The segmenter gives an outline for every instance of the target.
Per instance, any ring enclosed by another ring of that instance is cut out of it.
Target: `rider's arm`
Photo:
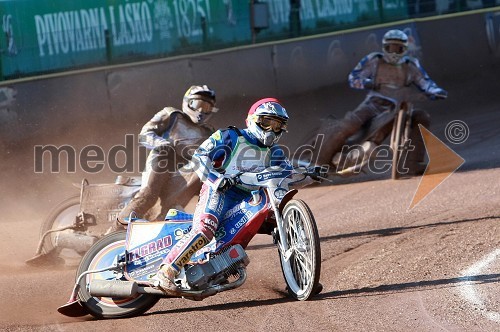
[[[308,176],[304,177],[302,173],[296,171],[293,166],[289,160],[286,156],[282,148],[277,145],[271,146],[271,166],[277,166],[283,169],[288,169],[292,170],[292,175],[291,177],[292,181],[288,183],[289,189],[293,188],[298,189],[305,187],[313,183],[317,182]]]
[[[407,61],[409,68],[409,81],[414,83],[419,89],[427,94],[432,95],[441,93],[443,91],[428,75],[419,62],[417,58],[407,57]]]
[[[223,177],[224,166],[229,159],[238,139],[236,134],[231,130],[218,130],[202,143],[194,153],[191,160],[192,167],[202,182],[206,183],[215,189],[218,187]]]
[[[166,107],[154,115],[153,118],[144,125],[139,135],[139,143],[149,149],[153,149],[156,147],[163,146],[171,144],[170,140],[163,137],[164,134],[170,126],[171,116],[173,112],[173,108]]]
[[[351,88],[360,89],[371,89],[375,80],[375,75],[379,58],[382,57],[382,53],[375,52],[369,54],[361,59],[360,61],[350,73],[348,79],[349,84]]]

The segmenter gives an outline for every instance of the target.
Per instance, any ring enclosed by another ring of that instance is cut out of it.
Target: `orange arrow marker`
[[[419,124],[419,127],[422,135],[429,160],[429,163],[421,179],[418,187],[409,208],[410,210],[426,197],[443,182],[463,164],[465,160],[452,150],[444,143],[423,126]]]

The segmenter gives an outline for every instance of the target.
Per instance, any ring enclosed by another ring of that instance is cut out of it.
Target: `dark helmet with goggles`
[[[194,85],[189,88],[184,95],[183,100],[182,107],[182,111],[189,116],[193,123],[203,123],[214,113],[219,110],[215,107],[216,103],[216,98],[215,91],[211,89],[206,85]]]
[[[382,41],[383,47],[384,58],[388,63],[395,64],[399,64],[404,55],[407,53],[408,47],[408,36],[404,32],[400,30],[394,29],[395,30],[390,30],[385,33]]]
[[[289,117],[286,110],[276,98],[264,98],[253,104],[248,113],[246,121],[248,131],[252,134],[263,144],[267,146],[271,146],[276,143],[277,143],[283,132],[286,132],[287,124]]]

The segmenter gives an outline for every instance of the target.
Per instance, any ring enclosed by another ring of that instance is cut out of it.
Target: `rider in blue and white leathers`
[[[408,47],[408,36],[401,30],[390,30],[383,36],[383,52],[373,52],[362,58],[349,75],[348,80],[350,87],[357,89],[365,89],[369,91],[365,99],[356,109],[345,114],[344,118],[339,121],[323,125],[321,132],[325,134],[325,141],[317,158],[317,165],[329,164],[336,153],[341,151],[346,139],[358,131],[368,121],[384,111],[391,109],[394,105],[393,101],[383,97],[392,95],[390,89],[395,90],[414,84],[431,99],[438,97],[443,98],[447,97],[447,92],[439,87],[428,75],[422,67],[417,59],[406,55]],[[408,154],[408,164],[410,172],[418,173],[419,164],[423,161],[425,153],[423,142],[418,129],[418,124],[428,127],[430,123],[430,117],[428,113],[422,110],[414,110],[412,117],[412,129],[410,137],[415,149]]]
[[[265,98],[255,103],[250,109],[246,122],[247,128],[242,130],[231,128],[217,131],[201,144],[192,157],[191,164],[203,183],[198,202],[194,214],[192,230],[172,248],[170,252],[165,258],[160,269],[155,277],[157,284],[166,294],[178,296],[179,292],[173,280],[193,254],[211,241],[217,229],[219,222],[229,210],[233,208],[251,195],[251,191],[257,189],[236,183],[235,175],[240,172],[257,172],[271,166],[290,166],[283,150],[276,143],[286,129],[286,125],[288,118],[285,108],[275,98]]]

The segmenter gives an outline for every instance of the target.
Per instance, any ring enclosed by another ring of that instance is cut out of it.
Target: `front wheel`
[[[282,270],[287,286],[288,291],[292,297],[298,300],[308,300],[315,292],[319,288],[319,283],[321,264],[321,257],[320,240],[315,220],[311,211],[304,201],[295,199],[288,202],[285,206],[282,213],[283,221],[283,230],[285,234],[285,241],[282,245],[284,251],[280,251],[280,258]]]
[[[393,155],[392,160],[392,164],[391,177],[394,181],[400,178],[404,175],[403,171],[403,164],[405,160],[401,158],[406,155],[403,151],[408,148],[406,144],[408,140],[409,122],[408,124],[409,119],[408,114],[409,114],[408,105],[404,103],[396,116],[394,123],[393,128],[391,135],[391,142],[390,142]]]
[[[92,297],[88,291],[86,286],[92,279],[105,280],[114,280],[123,278],[121,273],[110,271],[89,274],[81,280],[80,285],[79,298],[81,303],[89,312],[93,316],[99,318],[120,318],[136,316],[141,314],[147,311],[159,301],[159,297],[155,295],[143,294],[127,298]],[[105,236],[95,243],[83,257],[77,271],[77,277],[87,270],[96,270],[105,268],[113,265],[117,256],[122,255],[125,251],[125,247],[126,231],[120,231]]]

